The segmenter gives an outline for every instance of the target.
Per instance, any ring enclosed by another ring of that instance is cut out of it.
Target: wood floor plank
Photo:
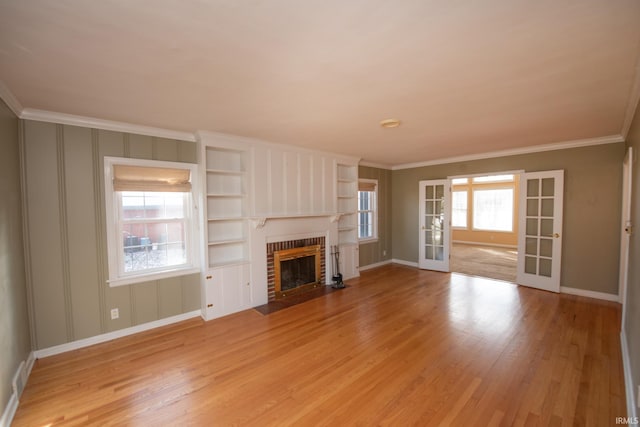
[[[620,309],[618,304],[534,290],[503,282],[458,275],[425,271],[398,265],[390,265],[364,272],[345,289],[264,316],[253,309],[208,322],[194,319],[36,361],[13,422],[13,426],[103,425],[423,425],[611,425],[626,412],[619,341]]]

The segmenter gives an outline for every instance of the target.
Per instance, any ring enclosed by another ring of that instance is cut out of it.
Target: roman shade
[[[376,183],[374,182],[360,181],[358,184],[358,191],[376,191]]]
[[[144,191],[167,192],[191,192],[190,169],[167,168],[155,167],[146,167],[117,164],[113,166],[113,185],[114,191]]]

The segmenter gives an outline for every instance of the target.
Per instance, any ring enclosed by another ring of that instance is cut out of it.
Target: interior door
[[[518,251],[517,283],[523,285],[554,292],[559,292],[560,286],[563,201],[563,191],[564,171],[560,170],[521,174],[520,197]]]
[[[632,186],[633,180],[632,174],[633,152],[632,147],[629,147],[623,164],[622,206],[622,220],[620,262],[619,287],[619,293],[620,301],[623,306],[623,319],[625,318],[626,312],[626,298],[628,282],[629,251],[630,237],[632,229],[631,208]],[[624,329],[624,321],[622,326]]]
[[[425,269],[449,272],[450,232],[450,204],[451,197],[450,184],[447,179],[439,180],[420,181],[419,189],[420,211],[419,225],[420,229],[419,248],[419,268]]]

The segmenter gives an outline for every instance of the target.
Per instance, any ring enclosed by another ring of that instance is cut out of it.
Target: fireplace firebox
[[[278,299],[314,288],[321,285],[321,245],[311,245],[297,248],[274,251],[274,282],[275,298]]]

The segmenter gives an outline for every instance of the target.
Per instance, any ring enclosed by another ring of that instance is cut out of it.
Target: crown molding
[[[393,166],[387,164],[375,163],[376,162],[360,161],[359,166],[371,167],[375,168],[388,170],[392,170]]]
[[[404,164],[393,166],[391,170],[397,170],[461,162],[501,157],[550,151],[591,146],[624,142],[623,135],[611,135],[609,136],[569,141],[519,148],[489,152],[463,156],[453,157],[428,161]]]
[[[197,141],[202,142],[213,141],[217,144],[227,145],[232,144],[240,144],[246,147],[256,146],[260,146],[277,149],[284,151],[289,151],[293,150],[299,153],[303,153],[326,156],[332,157],[340,161],[350,165],[358,165],[361,158],[332,152],[313,149],[291,144],[278,143],[255,138],[210,131],[198,130],[195,134]]]
[[[634,81],[632,86],[622,127],[621,134],[626,141],[629,131],[638,105],[640,101],[640,56],[639,54],[635,70],[635,76]]]
[[[6,86],[2,80],[0,80],[0,99],[2,99],[13,112],[16,116],[20,117],[23,111],[23,107],[7,86]]]
[[[196,141],[195,135],[191,133],[128,123],[94,118],[29,108],[22,109],[21,119],[54,123],[75,126],[143,135],[192,142]]]

